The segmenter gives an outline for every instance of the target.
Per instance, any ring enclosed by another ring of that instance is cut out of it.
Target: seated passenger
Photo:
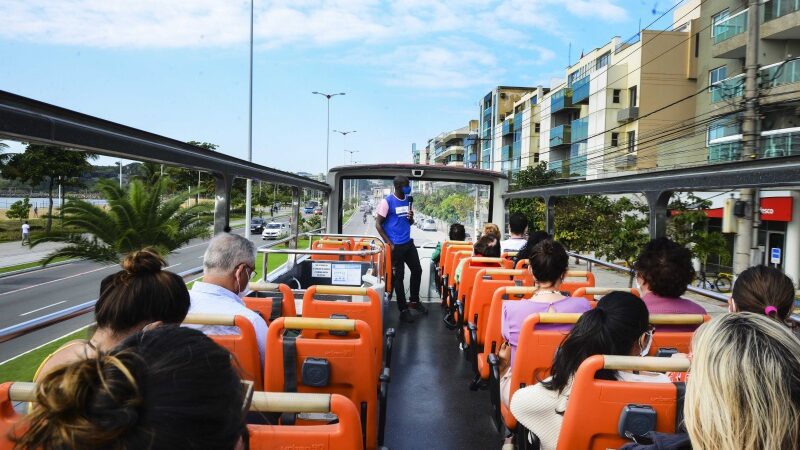
[[[687,285],[691,283],[695,274],[692,264],[692,254],[690,250],[666,238],[661,237],[650,241],[643,249],[633,266],[636,272],[636,282],[641,294],[641,298],[647,306],[650,314],[706,314],[705,309],[688,299],[680,297],[687,291]],[[697,326],[674,325],[659,327],[671,331],[693,331]]]
[[[459,223],[455,223],[450,226],[448,237],[450,241],[464,241],[466,236],[466,232],[464,226]],[[431,259],[433,264],[437,265],[438,267],[441,253],[442,242],[439,242],[432,255]]]
[[[649,325],[649,315],[644,302],[632,294],[624,292],[613,292],[602,297],[595,308],[584,312],[567,336],[555,356],[550,376],[535,385],[519,389],[511,400],[510,409],[516,420],[541,439],[541,450],[552,450],[556,448],[564,413],[571,390],[574,375],[583,361],[593,355],[646,355],[652,342],[652,329]],[[648,372],[609,371],[604,369],[596,374],[599,379],[639,382],[670,382],[663,374]]]
[[[129,337],[113,350],[57,368],[39,382],[31,412],[27,417],[30,427],[16,442],[17,448],[44,449],[183,449],[244,449],[242,440],[246,433],[242,406],[249,403],[244,386],[230,362],[230,354],[198,331],[176,326],[163,326]]]
[[[522,213],[512,213],[509,218],[509,222],[510,238],[505,240],[501,241],[501,253],[512,251],[517,251],[526,244],[525,232],[526,232],[528,225],[528,220]]]
[[[496,236],[489,234],[481,237],[473,246],[473,256],[492,257],[497,258],[501,256],[499,241]],[[462,259],[456,269],[455,274],[455,279],[458,284],[460,281],[463,268],[467,261],[466,259]],[[470,265],[480,267],[493,267],[496,265],[484,263],[476,263]]]
[[[736,278],[729,301],[729,312],[748,312],[763,314],[782,322],[786,322],[791,314],[795,298],[795,290],[792,280],[778,269],[762,265],[758,265],[749,268],[744,271]]]
[[[481,236],[490,235],[494,235],[498,241],[502,238],[499,228],[496,224],[492,223],[485,223],[482,231]]]
[[[508,406],[511,377],[511,369],[519,339],[519,334],[524,321],[532,314],[549,312],[566,313],[583,313],[591,308],[590,304],[584,297],[569,297],[562,294],[559,289],[568,269],[568,256],[563,246],[558,242],[551,240],[544,240],[534,247],[529,263],[535,280],[536,291],[531,298],[514,301],[504,301],[502,313],[502,335],[507,345],[511,347],[507,368],[501,375],[500,385],[501,399]],[[552,324],[550,325],[540,325],[538,329],[569,331],[570,325]]]
[[[178,324],[183,321],[189,309],[189,293],[183,279],[176,274],[162,269],[166,266],[165,261],[153,250],[146,249],[127,255],[121,263],[122,270],[106,277],[101,281],[99,297],[95,305],[95,319],[98,327],[89,340],[76,340],[66,343],[47,358],[41,365],[34,376],[34,381],[38,381],[57,367],[96,355],[98,351],[108,351],[115,347],[124,339],[144,329],[149,329],[162,323]]]
[[[198,281],[194,283],[190,292],[191,304],[189,312],[193,314],[202,313],[238,315],[245,317],[253,324],[263,368],[267,329],[267,324],[260,315],[246,307],[242,299],[247,292],[249,282],[255,273],[255,245],[249,240],[236,234],[221,233],[211,239],[203,258],[204,273],[202,282]],[[198,329],[209,335],[239,334],[238,327],[217,325],[186,325],[192,328]]]
[[[692,379],[687,385],[684,410],[686,426],[693,448],[726,450],[745,449],[800,449],[800,340],[777,322],[758,314],[744,312],[740,314],[726,314],[715,318],[698,329],[692,341],[694,356],[691,366]]]
[[[551,237],[547,232],[543,231],[536,231],[529,234],[526,243],[519,250],[515,259],[514,257],[515,265],[518,261],[525,260],[529,260],[533,249],[538,243]]]

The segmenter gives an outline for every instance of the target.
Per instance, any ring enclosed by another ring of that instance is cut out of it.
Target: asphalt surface
[[[351,220],[342,227],[345,234],[359,234],[378,235],[375,225],[374,217],[368,213],[366,223],[363,222],[363,212],[356,212],[351,218]],[[442,241],[446,238],[446,233],[439,231],[423,231],[412,224],[411,232],[411,236],[414,241],[416,246],[421,246],[427,243],[434,243]]]
[[[97,298],[101,279],[120,269],[118,264],[110,265],[91,262],[78,262],[0,278],[0,328],[11,326]],[[0,345],[0,362],[65,335],[93,322],[93,314],[86,314],[15,339]],[[202,264],[202,257],[207,247],[208,240],[196,240],[167,257],[168,269],[177,273],[198,267]],[[265,244],[258,233],[250,238],[258,246]],[[243,236],[244,228],[233,231]]]

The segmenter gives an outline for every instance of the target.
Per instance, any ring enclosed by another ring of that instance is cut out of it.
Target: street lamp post
[[[328,172],[329,166],[329,154],[330,132],[330,101],[332,97],[339,95],[345,95],[345,92],[329,94],[313,91],[312,94],[324,96],[327,101],[327,120],[326,143],[326,173]]]
[[[122,163],[121,161],[120,161],[116,163],[119,167],[119,186],[121,190],[122,188],[123,178]]]
[[[347,152],[347,147],[346,143],[347,135],[353,133],[357,132],[356,130],[344,131],[337,130],[333,130],[333,131],[342,135],[344,139],[344,144],[343,148],[344,152]],[[345,163],[347,163],[346,158],[344,162]],[[352,161],[352,156],[351,159]]]
[[[254,34],[253,30],[254,26],[254,0],[251,0],[250,23],[249,73],[249,116],[248,139],[248,161],[252,163],[252,157],[253,119],[252,121],[253,113],[253,50]],[[245,223],[245,238],[250,239],[251,234],[250,223],[251,225],[252,189],[252,179],[248,178],[246,181],[246,200]]]

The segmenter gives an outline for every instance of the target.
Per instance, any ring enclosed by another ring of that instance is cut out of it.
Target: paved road
[[[365,234],[378,235],[372,215],[368,214],[366,223],[363,222],[363,212],[357,212],[352,216],[350,221],[342,227],[345,234]],[[423,231],[415,226],[411,227],[411,235],[418,247],[430,242],[436,243],[445,239],[446,233],[439,231]]]
[[[10,326],[97,298],[100,282],[103,278],[119,269],[119,264],[112,265],[89,262],[78,262],[70,264],[48,268],[32,272],[0,278],[0,329]],[[16,339],[0,345],[0,362],[69,333],[92,322],[92,314],[87,314]],[[180,272],[195,268],[202,264],[202,256],[207,246],[207,240],[196,240],[167,257],[170,271]],[[253,235],[251,239],[258,245],[264,244],[259,235]],[[243,235],[244,229],[234,231]]]

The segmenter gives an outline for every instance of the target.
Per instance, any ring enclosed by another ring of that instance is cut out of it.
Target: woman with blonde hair
[[[728,314],[715,318],[698,329],[692,341],[694,355],[691,366],[691,379],[688,383],[684,410],[686,426],[693,449],[712,450],[757,449],[787,450],[800,448],[800,341],[778,322],[760,314],[744,312],[739,314]]]

